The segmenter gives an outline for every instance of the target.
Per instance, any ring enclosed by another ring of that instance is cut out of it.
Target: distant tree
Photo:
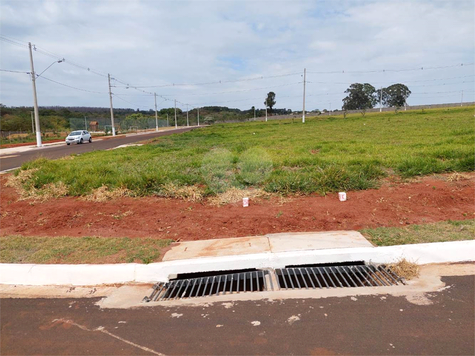
[[[166,115],[168,114],[171,118],[174,115],[175,111],[175,109],[173,108],[164,108],[159,111],[160,116],[161,115]],[[178,108],[177,109],[177,115],[182,113],[182,110]]]
[[[405,104],[406,100],[410,96],[411,92],[407,86],[403,84],[398,83],[382,89],[382,102],[384,106],[391,107],[395,107],[396,111]],[[381,88],[377,92],[377,97],[380,98],[381,96]]]
[[[360,110],[363,116],[364,116],[367,109],[373,108],[377,101],[376,93],[376,89],[372,85],[368,83],[360,84],[362,83],[354,83],[344,92],[349,95],[343,99],[343,110]]]
[[[250,112],[251,118],[254,118],[255,114],[255,106],[252,106]]]
[[[270,92],[267,94],[267,98],[266,98],[264,103],[269,109],[270,113],[272,113],[272,109],[273,107],[276,103],[275,98],[276,94],[274,92]]]

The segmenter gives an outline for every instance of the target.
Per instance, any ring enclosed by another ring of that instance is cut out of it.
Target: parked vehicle
[[[92,138],[89,132],[84,130],[79,130],[81,131],[74,131],[69,134],[66,138],[65,141],[68,146],[72,143],[82,144],[86,141],[87,141],[92,144]]]

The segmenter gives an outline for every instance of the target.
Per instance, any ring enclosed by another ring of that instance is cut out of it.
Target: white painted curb
[[[229,270],[252,268],[278,268],[291,265],[353,261],[363,261],[379,263],[390,263],[402,258],[422,264],[475,261],[475,240],[462,241],[377,247],[314,250],[229,256],[200,258],[147,264],[68,265],[4,264],[0,264],[0,284],[29,285],[91,285],[134,282],[149,283],[168,280],[169,275],[181,273]]]

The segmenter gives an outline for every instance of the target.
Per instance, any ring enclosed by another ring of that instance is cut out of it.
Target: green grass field
[[[316,192],[321,194],[342,190],[358,190],[377,187],[379,179],[388,175],[395,175],[404,178],[435,173],[474,171],[475,152],[474,107],[368,114],[364,118],[359,114],[350,115],[346,119],[340,116],[309,118],[304,125],[298,120],[289,120],[216,125],[186,133],[160,138],[145,146],[87,153],[68,159],[51,160],[41,159],[23,165],[21,170],[39,169],[23,182],[26,189],[42,189],[46,184],[64,182],[68,188],[68,194],[74,196],[85,195],[105,184],[109,189],[127,188],[135,195],[170,195],[170,187],[197,186],[207,195],[223,192],[233,186],[241,188],[252,186],[283,194]]]
[[[71,263],[75,264],[80,263],[150,263],[158,260],[162,251],[165,247],[169,246],[172,240],[168,239],[161,240],[149,238],[134,239],[126,238],[84,237],[36,237],[14,236],[8,236],[4,237],[0,237],[0,263]]]
[[[469,240],[473,240],[475,235],[475,220],[454,221],[451,220],[421,225],[412,225],[405,227],[382,227],[371,229],[364,229],[360,231],[366,238],[378,246],[386,246],[410,244],[454,241]]]

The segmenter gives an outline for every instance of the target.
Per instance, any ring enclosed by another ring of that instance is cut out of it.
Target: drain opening
[[[255,292],[273,289],[271,278],[266,278],[268,271],[256,270],[240,270],[238,271],[228,271],[224,274],[217,272],[212,272],[200,273],[201,276],[192,278],[183,278],[183,276],[198,275],[194,273],[178,275],[177,278],[166,283],[157,283],[153,288],[152,294],[148,297],[145,297],[143,301],[147,302],[152,301],[162,301],[174,299],[179,299],[200,297],[247,292]],[[271,284],[269,287],[268,282]]]
[[[288,265],[284,267],[286,268],[292,268],[313,267],[322,267],[343,266],[352,266],[361,265],[365,265],[367,264],[363,261],[350,261],[346,262],[341,262],[321,263],[312,264],[296,265]]]
[[[332,264],[330,265],[325,265],[306,267],[290,267],[275,270],[278,283],[280,289],[303,289],[330,288],[361,287],[388,286],[394,285],[404,284],[402,279],[384,265],[377,266],[356,264],[357,265],[339,264]]]

